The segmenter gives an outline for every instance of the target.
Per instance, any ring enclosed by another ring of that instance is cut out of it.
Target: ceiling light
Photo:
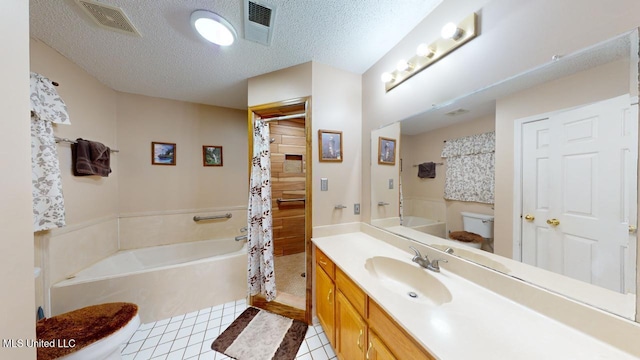
[[[195,29],[198,34],[208,41],[221,46],[226,46],[230,45],[235,41],[236,33],[232,25],[224,18],[212,12],[204,10],[197,10],[192,13],[190,18],[192,27]]]
[[[433,57],[435,53],[434,49],[429,46],[429,45],[423,43],[418,46],[416,50],[416,54],[421,57],[425,57],[429,58]]]
[[[442,28],[441,32],[441,36],[445,39],[452,39],[457,41],[457,40],[461,38],[464,33],[465,32],[456,25],[457,24],[452,23],[448,23]]]
[[[383,83],[387,83],[393,80],[394,78],[394,77],[391,73],[387,72],[383,72],[381,76],[381,80]]]

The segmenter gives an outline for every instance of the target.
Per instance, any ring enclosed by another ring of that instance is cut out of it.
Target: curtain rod
[[[306,115],[306,113],[301,113],[299,114],[295,114],[282,116],[269,118],[262,119],[258,119],[261,121],[266,122],[282,120],[296,118],[305,117]]]

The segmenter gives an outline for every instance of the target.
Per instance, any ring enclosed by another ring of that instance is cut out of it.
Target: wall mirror
[[[637,166],[638,160],[638,32],[634,30],[572,54],[556,57],[544,65],[429,109],[425,112],[373,131],[371,135],[371,224],[441,250],[452,248],[453,254],[606,311],[631,319],[636,318],[638,194]],[[441,156],[445,142],[495,131],[495,160],[491,170],[495,176],[494,201],[470,202],[444,199],[445,179],[449,161]],[[481,249],[447,239],[448,233],[464,229],[461,212],[494,216],[493,239],[484,242]],[[377,160],[379,137],[397,138],[397,159],[394,165],[379,164]],[[578,144],[579,152],[565,153],[566,143]],[[417,176],[426,171],[435,171],[435,177]],[[595,139],[600,143],[597,149],[586,146]],[[419,165],[433,162],[428,169]]]

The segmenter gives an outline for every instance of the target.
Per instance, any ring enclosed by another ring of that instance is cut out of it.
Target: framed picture
[[[342,141],[342,131],[323,130],[319,130],[318,134],[319,138],[319,162],[343,162]]]
[[[223,154],[222,150],[223,150],[222,146],[217,146],[205,145],[202,147],[203,151],[203,166],[223,166]]]
[[[387,165],[395,165],[396,140],[391,138],[379,137],[378,156],[378,164]]]
[[[151,145],[152,165],[176,165],[176,144],[174,143],[152,142]]]

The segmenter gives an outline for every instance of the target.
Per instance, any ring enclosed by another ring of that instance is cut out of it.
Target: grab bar
[[[285,202],[295,202],[300,201],[304,202],[307,200],[304,198],[290,199],[286,199],[278,198],[277,201],[278,203]]]
[[[197,222],[207,220],[224,219],[228,219],[232,217],[232,213],[228,213],[224,215],[204,216],[195,216],[193,217],[193,221]]]

